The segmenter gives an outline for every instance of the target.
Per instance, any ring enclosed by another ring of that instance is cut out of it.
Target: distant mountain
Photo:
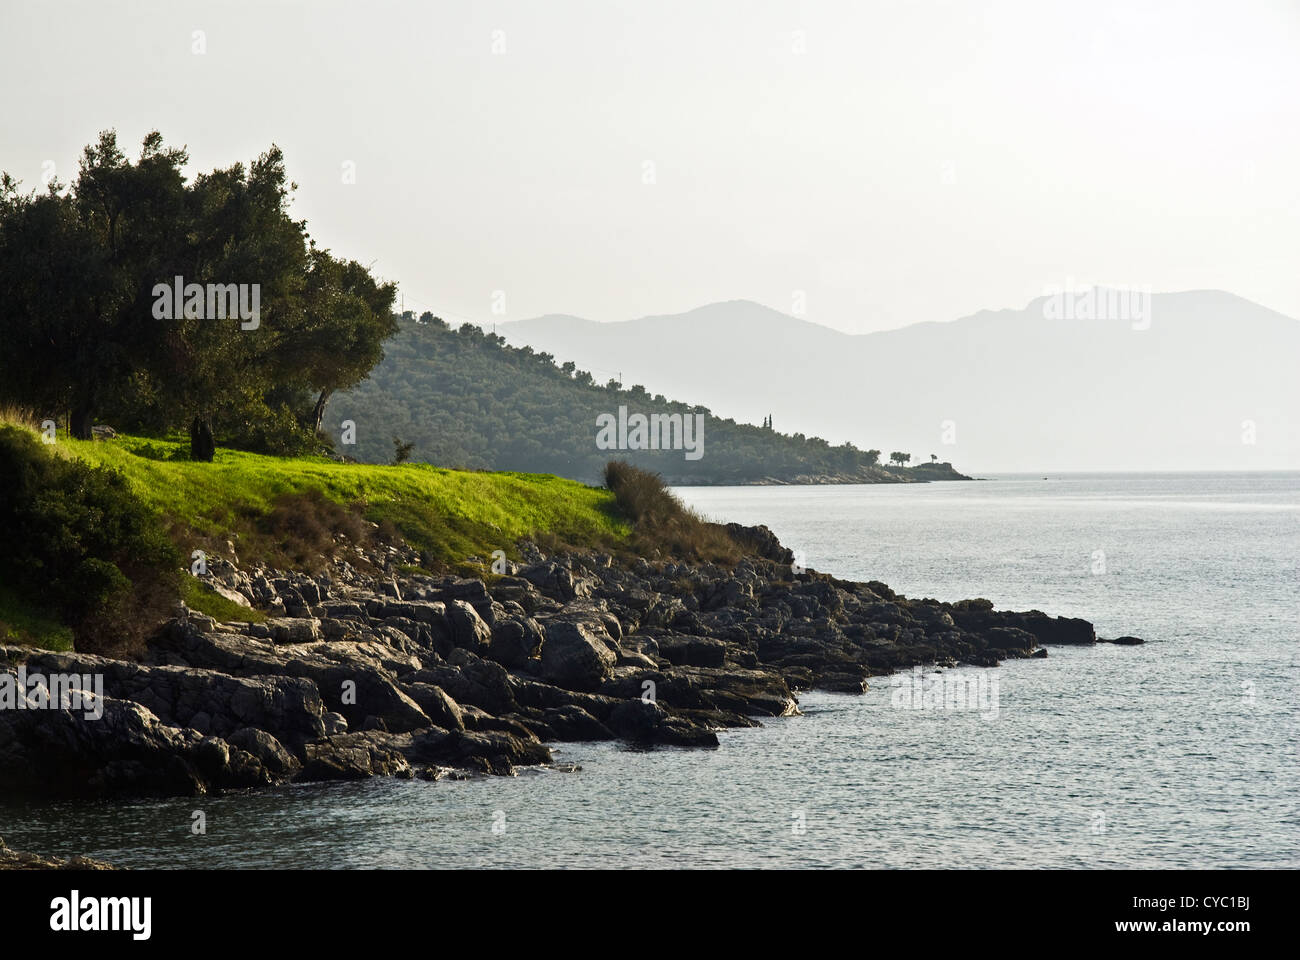
[[[970,471],[1289,469],[1300,467],[1300,395],[1295,368],[1300,352],[1300,322],[1223,291],[1190,291],[1150,295],[1149,325],[1137,318],[1092,319],[1086,310],[1055,310],[1044,296],[1017,310],[984,311],[952,322],[929,322],[885,332],[850,336],[744,300],[717,303],[682,314],[603,323],[556,315],[504,324],[498,330],[510,343],[530,345],[606,378],[621,374],[622,383],[703,403],[720,415],[755,424],[772,413],[774,428],[913,454],[913,463],[935,454]]]
[[[557,367],[550,355],[507,345],[504,339],[469,323],[455,331],[430,316],[425,323],[405,315],[399,333],[384,344],[385,358],[362,385],[336,395],[327,410],[326,427],[332,431],[351,420],[355,445],[338,445],[338,451],[368,462],[386,462],[395,456],[394,438],[413,445],[410,459],[444,466],[551,473],[597,484],[607,461],[620,458],[654,470],[673,483],[710,483],[897,482],[966,479],[946,463],[900,468],[879,465],[881,450],[864,450],[715,417],[703,406],[684,403],[638,389],[621,389],[569,364]]]

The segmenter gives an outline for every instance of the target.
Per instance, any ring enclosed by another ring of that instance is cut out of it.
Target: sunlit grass
[[[608,491],[550,475],[449,470],[423,464],[383,465],[341,463],[323,457],[281,458],[219,448],[214,463],[189,462],[187,442],[122,436],[106,441],[77,441],[60,434],[52,449],[58,454],[121,470],[137,495],[172,522],[211,540],[223,540],[270,511],[279,497],[316,492],[340,504],[360,504],[364,518],[378,524],[388,520],[408,542],[446,564],[456,564],[473,555],[486,557],[499,548],[510,553],[518,540],[545,537],[577,545],[613,545],[627,538],[629,531]]]
[[[181,598],[190,609],[211,617],[220,622],[226,623],[235,621],[251,623],[262,622],[269,618],[265,613],[237,603],[215,592],[193,576],[183,576],[180,582]]]

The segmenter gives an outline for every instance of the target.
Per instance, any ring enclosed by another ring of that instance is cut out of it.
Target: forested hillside
[[[324,428],[335,437],[337,451],[367,462],[386,462],[395,458],[396,441],[413,445],[401,455],[442,466],[548,472],[595,484],[609,459],[622,459],[656,471],[673,483],[729,483],[792,482],[836,479],[846,482],[892,482],[941,478],[951,471],[891,469],[879,465],[880,451],[862,451],[851,445],[832,446],[824,440],[716,418],[707,409],[648,394],[642,387],[595,383],[590,374],[567,363],[558,366],[551,355],[506,345],[505,340],[469,323],[455,330],[428,313],[417,319],[403,314],[400,332],[384,344],[385,359],[359,387],[338,394],[330,405]],[[697,459],[688,459],[685,449],[606,449],[597,445],[598,417],[617,418],[620,406],[632,414],[704,415],[703,443]],[[345,436],[345,421],[355,424],[354,436]]]

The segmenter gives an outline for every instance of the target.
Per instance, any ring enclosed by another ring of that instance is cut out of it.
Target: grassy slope
[[[499,548],[510,553],[516,540],[547,535],[577,545],[612,543],[626,538],[629,529],[615,514],[610,492],[548,475],[455,471],[418,464],[395,466],[338,463],[324,458],[287,459],[219,449],[214,464],[188,462],[188,443],[123,437],[110,441],[78,441],[60,438],[55,451],[125,473],[137,494],[165,516],[203,536],[222,539],[248,519],[268,513],[281,495],[316,492],[340,504],[360,503],[367,520],[391,522],[409,543],[451,565],[471,555],[486,557]]]
[[[36,646],[52,650],[65,651],[73,649],[73,631],[13,589],[0,585],[0,644],[12,644]]]
[[[278,497],[316,492],[340,505],[358,505],[363,517],[378,524],[388,520],[408,542],[450,567],[472,556],[487,558],[498,548],[514,556],[514,544],[523,538],[548,539],[578,546],[617,545],[629,539],[629,527],[616,515],[612,493],[549,475],[455,471],[418,464],[391,466],[340,463],[324,458],[287,459],[219,449],[214,464],[189,462],[188,443],[121,436],[111,441],[77,441],[61,436],[52,451],[125,473],[135,493],[179,531],[219,543],[240,530],[247,531],[272,511]],[[19,643],[59,650],[73,649],[73,632],[36,603],[0,585],[0,643]],[[242,608],[184,576],[181,594],[190,607],[221,619],[263,620],[265,615]],[[246,554],[247,538],[240,540],[243,559],[257,559]]]

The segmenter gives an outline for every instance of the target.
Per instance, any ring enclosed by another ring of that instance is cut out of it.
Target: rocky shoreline
[[[976,479],[957,472],[950,463],[932,464],[927,462],[918,464],[914,467],[892,470],[881,467],[865,467],[854,470],[829,474],[799,475],[789,478],[766,477],[750,480],[725,481],[721,482],[716,479],[704,480],[677,477],[670,481],[673,486],[716,486],[720,485],[753,486],[848,485],[873,484],[899,484],[970,480]]]
[[[995,611],[985,599],[946,603],[900,597],[881,582],[852,583],[811,571],[794,573],[791,555],[765,527],[727,527],[751,554],[733,569],[578,553],[548,556],[525,544],[525,562],[483,579],[406,574],[421,557],[406,546],[332,563],[322,575],[241,568],[228,559],[210,558],[206,583],[229,599],[267,612],[262,623],[220,622],[182,607],[137,661],[0,646],[0,672],[103,677],[100,718],[75,709],[0,709],[0,780],[9,796],[59,797],[185,796],[298,781],[352,780],[378,776],[431,779],[514,773],[518,767],[553,764],[548,743],[620,739],[641,744],[696,748],[717,747],[716,731],[798,714],[798,692],[813,689],[861,694],[870,678],[921,664],[993,666],[1006,659],[1047,655],[1045,645],[1097,643],[1092,623],[1039,613]]]
[[[0,870],[65,870],[88,871],[109,871],[117,869],[112,865],[102,861],[82,856],[75,856],[67,859],[43,857],[38,855],[12,850],[0,837]]]

